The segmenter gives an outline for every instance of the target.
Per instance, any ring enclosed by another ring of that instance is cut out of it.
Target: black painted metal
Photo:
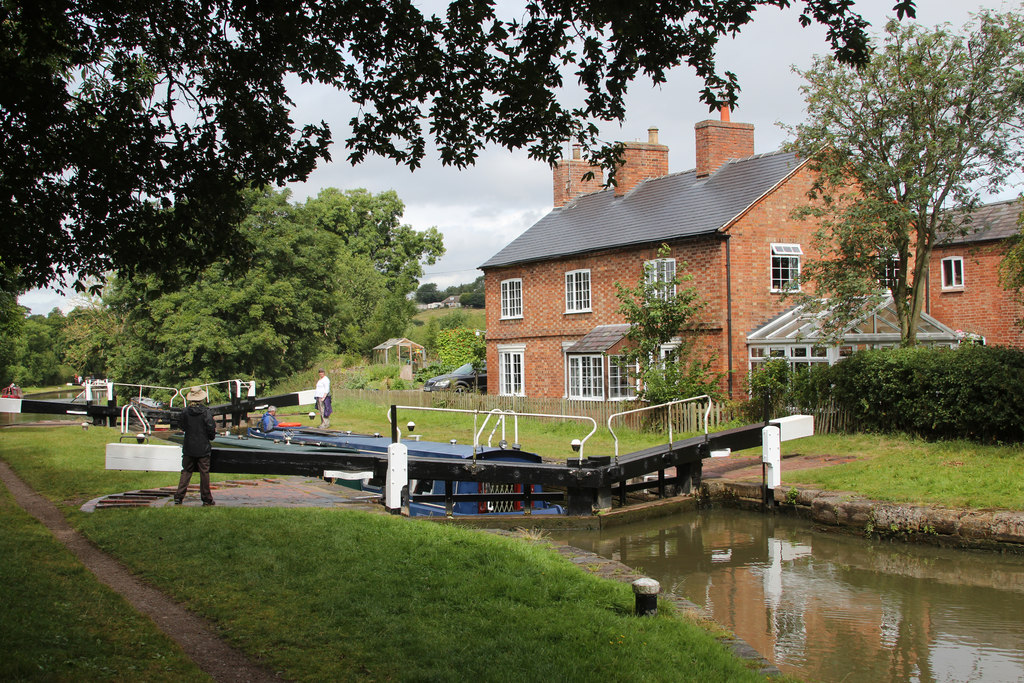
[[[564,489],[568,514],[591,514],[599,493],[608,497],[613,487],[618,488],[621,501],[625,500],[625,492],[656,488],[661,496],[692,491],[700,482],[701,462],[714,450],[727,448],[737,450],[760,446],[762,425],[758,424],[659,445],[615,458],[600,456],[571,460],[566,465],[541,462],[537,454],[519,453],[533,462],[513,462],[489,459],[502,451],[483,452],[475,460],[410,456],[408,462],[409,479],[446,481],[445,495],[416,496],[418,501],[444,501],[448,511],[457,501],[502,500],[557,500],[563,495],[550,489]],[[298,453],[281,450],[249,451],[243,449],[215,447],[211,461],[211,471],[221,473],[243,473],[285,475],[321,476],[325,470],[349,469],[373,472],[374,478],[383,479],[387,471],[387,455],[324,447],[323,451]],[[468,481],[521,484],[525,490],[521,493],[455,494],[451,482]],[[657,481],[625,485],[628,479],[640,478],[653,472],[659,473]],[[676,477],[665,477],[665,469],[676,467]],[[546,493],[533,492],[533,485],[548,488]],[[397,423],[392,414],[392,425]]]

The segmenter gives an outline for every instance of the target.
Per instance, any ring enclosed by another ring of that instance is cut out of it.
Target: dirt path
[[[217,681],[232,682],[267,682],[283,680],[219,638],[211,624],[130,573],[126,567],[98,549],[80,534],[73,530],[56,507],[24,483],[4,461],[0,460],[0,479],[8,488],[19,505],[42,523],[103,583],[124,597],[135,609],[151,618],[164,633],[178,644],[200,669]]]

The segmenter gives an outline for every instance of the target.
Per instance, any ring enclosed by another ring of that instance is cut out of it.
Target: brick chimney
[[[729,108],[722,107],[720,121],[708,120],[695,123],[696,149],[696,176],[700,178],[708,176],[729,160],[747,157],[754,154],[754,124],[730,122]]]
[[[653,127],[648,129],[648,142],[624,142],[623,163],[617,170],[616,177],[615,196],[620,197],[626,194],[644,180],[663,176],[668,174],[668,147],[658,143],[658,129]]]
[[[553,168],[553,204],[554,208],[562,207],[577,196],[601,190],[603,186],[603,171],[600,166],[593,166],[588,162],[581,159],[580,146],[574,145],[571,160],[561,159]],[[595,174],[592,179],[584,181],[582,176],[591,171]]]

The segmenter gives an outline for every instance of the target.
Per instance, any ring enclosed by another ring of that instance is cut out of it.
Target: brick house
[[[984,205],[972,213],[972,229],[965,235],[955,237],[933,249],[925,308],[928,313],[955,329],[982,336],[986,344],[1024,347],[1024,330],[1016,323],[1024,317],[1024,306],[1001,287],[998,281],[1000,263],[1007,250],[1007,239],[1017,233],[1021,206],[1018,199]]]
[[[499,370],[489,374],[488,392],[497,394],[605,400],[630,397],[636,393],[611,359],[621,351],[627,327],[618,311],[615,282],[634,286],[650,261],[656,277],[667,279],[676,271],[690,273],[707,306],[702,322],[703,335],[717,359],[715,369],[725,373],[728,394],[738,396],[743,392],[748,364],[747,336],[791,305],[781,294],[799,275],[801,259],[810,256],[815,222],[792,219],[792,209],[806,203],[812,179],[805,162],[791,153],[754,154],[753,125],[730,121],[726,111],[721,119],[696,123],[696,168],[682,173],[668,173],[668,148],[657,141],[657,129],[650,129],[648,142],[627,142],[616,188],[601,189],[600,170],[593,181],[580,180],[589,166],[577,154],[554,167],[554,209],[480,267],[485,273],[488,366]],[[671,250],[667,258],[658,260],[658,248],[665,243]]]

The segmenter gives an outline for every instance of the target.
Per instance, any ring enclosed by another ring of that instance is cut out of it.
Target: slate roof
[[[572,346],[566,349],[565,353],[603,353],[623,339],[630,329],[630,324],[611,324],[597,326]]]
[[[775,152],[729,161],[708,177],[697,179],[695,170],[648,179],[623,196],[616,198],[612,188],[578,197],[563,207],[554,209],[481,266],[487,268],[564,257],[601,250],[656,242],[713,233],[722,229],[752,204],[798,168],[802,162],[792,153]]]
[[[966,235],[956,235],[940,243],[944,245],[953,244],[964,244],[992,240],[1004,239],[1017,233],[1019,228],[1017,221],[1022,209],[1021,203],[1017,199],[1013,199],[985,205],[978,208],[971,214],[971,229]]]

